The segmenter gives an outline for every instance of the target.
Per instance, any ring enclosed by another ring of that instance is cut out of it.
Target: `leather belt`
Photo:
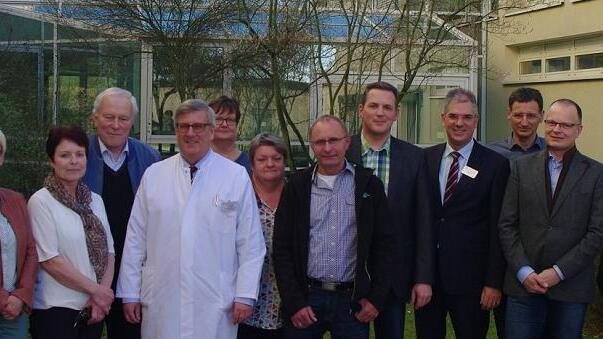
[[[323,282],[312,278],[308,278],[308,282],[309,286],[321,289],[327,291],[351,291],[354,286],[354,282]]]

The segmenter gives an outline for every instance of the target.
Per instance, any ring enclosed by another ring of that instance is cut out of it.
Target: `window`
[[[603,53],[596,53],[590,54],[580,55],[576,56],[576,69],[586,69],[599,68],[603,67]]]
[[[529,74],[540,73],[542,72],[541,61],[542,60],[532,60],[530,61],[525,61],[520,63],[520,74]]]
[[[540,10],[552,7],[560,6],[564,4],[564,0],[520,0],[511,2],[513,4],[504,16],[511,16]]]
[[[568,56],[566,57],[562,57],[546,59],[546,72],[552,72],[569,71],[570,69],[570,57]]]

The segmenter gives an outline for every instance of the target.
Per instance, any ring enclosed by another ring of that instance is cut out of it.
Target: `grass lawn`
[[[584,331],[583,339],[603,339],[603,299],[597,290],[594,303],[590,305],[587,313]],[[414,327],[414,313],[411,308],[407,308],[405,328],[405,339],[411,339],[416,338],[416,335]],[[497,339],[497,338],[493,317],[491,320],[487,338],[490,339]],[[448,332],[447,339],[455,339],[450,321],[448,321]],[[329,339],[331,335],[327,334],[323,338]],[[374,336],[371,328],[371,338],[374,338]],[[103,334],[103,339],[106,339],[106,333]]]

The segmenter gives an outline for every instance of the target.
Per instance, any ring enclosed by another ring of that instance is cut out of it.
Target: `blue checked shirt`
[[[362,151],[361,155],[363,164],[363,167],[372,169],[374,174],[381,180],[385,188],[385,192],[387,195],[389,181],[390,159],[390,150],[391,138],[389,137],[379,150],[373,150],[371,146],[361,132],[361,143]]]
[[[332,188],[323,180],[319,176],[315,170],[312,180],[310,215],[309,253],[308,260],[308,277],[325,282],[349,282],[354,280],[356,260],[357,232],[356,228],[354,168],[347,162],[345,169],[337,175]]]

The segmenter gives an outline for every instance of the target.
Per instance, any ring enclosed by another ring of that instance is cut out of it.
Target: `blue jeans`
[[[375,320],[374,322],[375,336],[376,339],[404,339],[404,330],[406,307],[406,303],[402,300],[390,294],[385,304],[383,309]]]
[[[27,315],[23,313],[19,315],[19,316],[12,320],[7,320],[0,316],[0,339],[23,339],[27,338]]]
[[[332,339],[369,339],[369,327],[368,323],[361,323],[355,318],[351,298],[351,291],[342,291],[332,292],[310,287],[308,298],[308,303],[318,320],[306,329],[297,329],[291,324],[290,319],[287,320],[284,331],[284,339],[322,339],[325,332],[330,331]]]
[[[529,339],[538,338],[561,339],[578,339],[582,338],[582,329],[587,306],[585,303],[574,303],[551,300],[543,295],[533,295],[524,297],[507,296],[507,302],[505,328],[506,337],[514,339]]]

